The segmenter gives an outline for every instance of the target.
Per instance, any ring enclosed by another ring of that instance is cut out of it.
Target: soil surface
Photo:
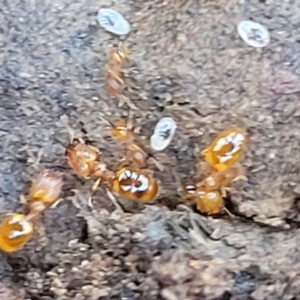
[[[43,223],[44,234],[37,234],[22,250],[12,254],[0,253],[0,299],[16,299],[48,300],[52,299],[129,300],[137,299],[154,300],[247,300],[290,300],[300,299],[300,251],[299,213],[300,129],[300,65],[299,0],[164,0],[117,0],[45,0],[41,1],[3,0],[0,9],[0,142],[0,213],[26,210],[19,200],[20,195],[28,193],[32,179],[43,169],[52,168],[64,172],[63,202],[44,214]],[[153,164],[149,166],[160,182],[161,192],[156,201],[147,205],[119,199],[125,209],[125,214],[115,210],[104,189],[100,187],[93,199],[94,209],[88,206],[87,201],[93,182],[78,178],[68,167],[63,153],[70,140],[70,127],[78,137],[85,130],[89,139],[102,150],[107,163],[111,166],[124,156],[124,149],[111,138],[106,122],[128,117],[130,112],[141,135],[148,141],[156,122],[163,116],[172,116],[179,124],[173,143],[165,151],[154,156],[165,168],[161,172]],[[248,181],[234,184],[237,191],[231,195],[229,210],[234,216],[205,217],[187,204],[177,191],[178,185],[192,182],[201,175],[196,172],[197,165],[203,163],[200,153],[220,131],[232,126],[241,126],[251,134],[251,142],[242,161],[247,170]],[[105,88],[107,60],[110,49],[122,42],[132,52],[126,68],[128,72],[126,95],[131,99],[130,109],[126,103],[120,108],[118,101],[108,95]],[[104,31],[95,20],[99,7],[110,7],[118,10],[130,21],[133,31],[125,38],[119,38]],[[260,23],[270,30],[271,43],[264,49],[251,48],[238,37],[236,25],[247,18]]]

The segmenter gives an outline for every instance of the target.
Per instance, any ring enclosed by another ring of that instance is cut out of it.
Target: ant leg
[[[72,144],[75,138],[75,132],[68,123],[67,130],[68,133],[70,138],[70,143],[68,144]]]
[[[119,76],[119,72],[114,71],[110,69],[109,71],[108,69],[108,74],[109,76],[120,84],[123,85],[124,83],[123,79]]]
[[[177,173],[175,173],[175,177],[176,187],[178,188],[176,188],[178,195],[179,195],[183,198],[187,197],[186,196],[185,193],[185,189],[182,183],[181,179]]]
[[[127,104],[129,106],[130,110],[138,110],[137,106],[130,100],[131,99],[125,96],[126,95],[120,94],[122,95],[118,95],[119,107],[121,107],[125,104]]]
[[[93,183],[91,194],[89,198],[88,199],[88,205],[89,207],[93,208],[92,198],[95,193],[95,192],[101,183],[101,178],[98,178],[94,184]]]
[[[92,191],[96,191],[96,190],[99,186],[101,183],[101,178],[98,178],[95,183],[94,183],[92,187]]]
[[[147,159],[146,164],[153,163],[159,171],[163,172],[165,168],[164,168],[163,164],[162,164],[157,160],[155,156],[151,151],[147,150],[142,150],[145,151],[147,155]],[[139,136],[138,137],[140,140]]]
[[[29,211],[29,212],[26,216],[26,220],[29,222],[34,223],[38,223],[40,219],[41,215],[41,213],[39,212],[33,211]]]
[[[128,102],[127,97],[126,97],[122,94],[116,96],[118,101],[118,108],[122,108],[124,105],[125,104]]]
[[[208,151],[210,149],[207,148],[201,151],[201,155],[205,155]]]
[[[128,161],[126,157],[122,158],[121,160],[114,164],[114,166],[112,168],[113,171],[115,172],[120,169],[124,167]]]
[[[108,125],[112,128],[115,128],[115,125],[113,124],[114,123],[104,118],[100,115],[98,115],[102,121]]]
[[[129,77],[129,71],[125,69],[120,70],[122,71],[124,77],[127,78]]]
[[[221,187],[221,194],[223,198],[226,198],[227,194],[227,192],[230,192],[231,190],[231,188],[229,187]]]
[[[124,211],[120,204],[119,204],[117,200],[111,192],[107,189],[106,191],[107,195],[114,205],[118,211],[122,212],[123,214],[124,212]]]
[[[28,202],[28,200],[25,195],[21,194],[19,198],[21,204],[27,204]]]
[[[134,118],[134,114],[130,108],[128,115],[127,122],[127,129],[131,131],[135,130],[134,129],[133,124]]]
[[[59,204],[64,200],[61,198],[57,200],[51,205],[50,206],[49,208],[52,209],[57,207],[58,205]]]
[[[228,215],[231,219],[235,219],[235,217],[225,206],[223,209]]]
[[[164,170],[164,166],[153,157],[155,156],[151,156],[148,158],[148,162],[152,162],[157,168],[159,171],[163,172]]]
[[[49,240],[47,237],[45,225],[39,220],[35,222],[35,230],[38,235],[38,241],[39,245],[44,246],[46,246],[48,244]]]
[[[76,139],[80,142],[78,143],[85,144],[86,144],[85,140],[81,137],[80,137]]]
[[[227,192],[231,194],[235,194],[239,192],[238,191],[236,188],[232,187],[226,187],[222,188],[222,196],[225,198],[227,194]]]
[[[232,182],[236,181],[241,180],[247,181],[248,180],[246,176],[244,175],[239,175],[235,177],[232,181]]]

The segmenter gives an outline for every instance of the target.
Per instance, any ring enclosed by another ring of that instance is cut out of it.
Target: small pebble
[[[116,11],[112,9],[100,9],[98,12],[97,19],[101,27],[102,27],[107,31],[117,35],[125,35],[129,33],[131,29],[129,22],[119,13]]]
[[[264,47],[268,45],[270,41],[270,35],[268,30],[260,24],[252,21],[243,21],[238,24],[238,25],[237,29],[240,36],[247,44],[253,47],[258,48]]]
[[[165,149],[171,142],[175,134],[175,133],[177,126],[176,122],[171,118],[169,117],[165,117],[160,120],[156,125],[153,133],[150,139],[150,145],[153,150],[157,151],[161,151]]]

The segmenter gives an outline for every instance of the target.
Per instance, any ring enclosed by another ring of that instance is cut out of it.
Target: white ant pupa
[[[258,23],[251,21],[243,21],[238,24],[237,29],[240,36],[244,41],[245,42],[249,45],[256,48],[260,48],[264,47],[268,45],[270,41],[270,36],[269,32],[265,27]]]
[[[156,125],[154,131],[150,139],[150,145],[153,150],[157,151],[161,151],[165,149],[171,142],[174,136],[177,126],[176,122],[170,117],[163,117]]]
[[[125,35],[129,33],[131,29],[129,22],[119,13],[112,9],[108,9],[104,8],[99,10],[97,17],[97,19],[101,27],[102,27],[109,32],[110,32],[117,35]]]

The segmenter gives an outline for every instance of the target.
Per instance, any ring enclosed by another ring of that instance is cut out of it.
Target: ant
[[[244,169],[240,167],[236,167],[222,172],[214,172],[206,177],[201,181],[195,185],[188,185],[184,187],[185,194],[187,199],[191,199],[195,201],[197,205],[198,210],[203,213],[210,215],[221,214],[224,210],[230,215],[231,215],[225,208],[224,198],[226,198],[227,192],[232,192],[235,190],[228,185],[235,181],[242,179],[247,179],[244,175]]]
[[[187,198],[195,201],[200,212],[205,213],[210,215],[215,214],[220,214],[225,210],[229,214],[230,214],[224,206],[224,200],[227,191],[233,191],[233,189],[229,187],[229,184],[240,179],[246,179],[244,168],[235,165],[239,162],[245,150],[248,139],[244,130],[239,128],[230,128],[220,133],[213,141],[208,148],[203,151],[202,153],[211,169],[211,174],[207,176],[201,181],[195,185],[189,185],[184,188],[185,193]]]
[[[124,74],[123,67],[124,65],[127,61],[129,56],[129,52],[127,48],[120,47],[112,49],[111,53],[110,54],[108,68],[108,72],[107,89],[110,94],[114,96],[118,96],[123,93],[124,86],[124,82],[123,78]]]
[[[151,160],[161,172],[164,170],[163,166],[157,161],[152,153],[146,150],[142,140],[139,136],[135,134],[135,128],[132,124],[132,117],[130,116],[128,122],[123,119],[119,120],[114,123],[108,122],[111,127],[111,133],[116,139],[118,143],[125,146],[126,150],[125,158],[120,160],[119,165],[123,163],[129,163],[134,165],[139,168],[145,168]]]
[[[127,103],[130,108],[137,109],[133,103],[123,94],[125,88],[125,84],[124,80],[125,74],[124,66],[128,59],[130,54],[128,49],[120,45],[117,47],[112,49],[109,55],[107,73],[107,89],[108,93],[114,97],[118,98],[119,102],[119,107],[122,107],[124,103]]]
[[[97,181],[93,184],[92,193],[97,189],[101,182],[104,182],[108,183],[109,188],[115,191],[120,195],[128,199],[142,201],[149,201],[153,199],[158,192],[158,186],[156,181],[151,174],[138,168],[130,167],[119,167],[127,159],[124,159],[114,166],[112,171],[109,169],[103,159],[102,155],[98,149],[79,140],[75,140],[66,148],[66,155],[68,159],[69,166],[73,169],[76,174],[86,178],[97,178]],[[145,165],[146,159],[146,154],[142,149],[137,146],[134,148],[132,131],[127,131],[127,127],[123,127],[121,122],[118,126],[115,128],[117,136],[124,142],[129,145],[128,154],[138,166]],[[118,209],[122,210],[113,197],[111,193],[107,190],[108,195]],[[89,201],[89,205],[92,206],[90,196]]]
[[[63,183],[61,175],[59,173],[52,170],[46,170],[41,173],[38,176],[33,182],[30,189],[28,198],[21,196],[21,200],[27,203],[29,210],[29,214],[10,213],[6,215],[0,227],[0,248],[6,252],[13,252],[23,248],[26,243],[31,239],[34,230],[34,226],[43,212],[48,209],[54,206],[60,194]]]
[[[142,148],[143,146],[138,145],[136,142],[137,137],[134,132],[134,128],[131,123],[124,120],[120,120],[111,125],[112,127],[111,133],[116,139],[119,143],[124,145],[126,149],[126,157],[121,160],[121,161],[134,163],[137,167],[142,168],[146,166],[149,158],[149,154],[144,150]]]
[[[159,169],[163,171],[163,168],[154,158],[152,154],[145,151],[142,145],[137,144],[138,137],[134,131],[135,129],[132,125],[131,121],[120,120],[112,124],[110,122],[112,135],[116,138],[119,143],[125,145],[126,151],[126,155],[118,164],[119,169],[116,173],[117,177],[113,184],[113,188],[122,196],[133,200],[146,201],[151,201],[157,196],[159,187],[157,182],[153,177],[148,170],[145,169],[151,157]],[[120,167],[123,163],[131,165],[120,169]],[[139,144],[142,144],[141,140]]]
[[[208,148],[201,152],[204,156],[207,163],[215,170],[220,171],[218,172],[224,171],[234,166],[241,158],[245,150],[247,143],[250,139],[247,137],[246,133],[243,129],[237,128],[230,128],[220,133],[213,141]]]
[[[92,178],[96,180],[92,188],[92,193],[88,201],[90,207],[92,207],[92,197],[94,193],[100,184],[105,182],[111,185],[113,180],[115,179],[115,173],[107,167],[101,152],[95,147],[86,142],[81,139],[74,139],[67,147],[65,153],[66,158],[67,156],[68,163],[72,170],[78,175],[87,179]]]

